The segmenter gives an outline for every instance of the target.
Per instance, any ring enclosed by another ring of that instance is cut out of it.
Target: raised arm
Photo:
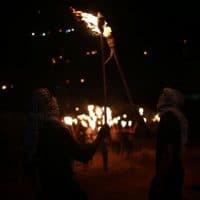
[[[106,135],[108,135],[110,130],[108,125],[104,125],[99,131],[97,137],[93,143],[86,144],[82,144],[80,143],[76,140],[73,137],[69,132],[65,130],[65,136],[64,134],[65,140],[64,138],[66,149],[67,151],[71,151],[71,153],[73,157],[74,160],[77,160],[81,162],[87,162],[92,158],[101,142],[103,142],[104,139]]]

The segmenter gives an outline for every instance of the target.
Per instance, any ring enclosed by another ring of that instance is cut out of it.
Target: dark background
[[[25,109],[26,98],[33,89],[42,86],[47,86],[60,97],[63,103],[66,99],[69,103],[93,102],[102,104],[104,100],[99,38],[92,35],[85,25],[77,21],[71,13],[68,7],[72,6],[83,11],[95,13],[98,11],[102,12],[112,29],[116,44],[116,51],[132,97],[135,103],[155,109],[157,98],[161,89],[166,86],[170,86],[180,90],[186,95],[186,112],[192,124],[196,124],[199,111],[200,92],[199,83],[200,47],[199,35],[200,16],[196,2],[173,2],[131,1],[107,1],[103,0],[87,1],[42,0],[35,1],[8,1],[3,3],[1,7],[1,54],[0,85],[7,84],[9,89],[0,92],[1,108],[15,110]],[[121,105],[129,102],[114,60],[108,62],[107,71],[108,103],[112,105]],[[72,27],[76,30],[68,34],[57,31],[60,29],[65,30]],[[87,56],[86,51],[97,50],[97,54]],[[105,54],[109,55],[109,49],[105,47]],[[56,64],[51,63],[53,57],[57,60]],[[40,36],[44,31],[48,35],[44,37]],[[81,78],[85,79],[84,84],[79,83]],[[32,32],[36,33],[35,37],[30,36]],[[149,52],[145,57],[144,51]],[[192,125],[194,130],[197,126]],[[60,54],[63,58],[59,59]]]

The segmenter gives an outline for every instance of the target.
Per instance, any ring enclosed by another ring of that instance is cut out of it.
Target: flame
[[[73,118],[69,116],[65,116],[64,119],[63,119],[65,124],[67,125],[72,126],[73,122]]]
[[[159,122],[160,121],[160,117],[159,114],[157,114],[153,117],[152,121],[155,122]]]
[[[141,106],[138,111],[139,111],[140,116],[143,116],[144,112],[144,110]]]
[[[98,26],[99,19],[98,16],[96,16],[90,13],[83,12],[79,10],[77,10],[71,7],[70,9],[71,9],[73,14],[78,18],[79,18],[86,23],[87,26],[90,30],[98,35],[102,33],[101,32]],[[111,36],[112,29],[110,28],[112,27],[109,27],[107,22],[105,21],[104,20],[103,29],[103,33],[104,37],[109,38],[107,37]]]

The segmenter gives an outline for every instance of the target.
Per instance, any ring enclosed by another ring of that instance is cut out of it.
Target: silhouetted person
[[[107,136],[101,144],[100,147],[100,151],[102,158],[103,170],[106,171],[107,171],[109,166],[108,167],[109,163],[108,164],[109,160],[109,148],[110,138],[108,136],[107,134]]]
[[[178,200],[182,199],[182,192],[184,180],[184,168],[183,164],[184,150],[187,139],[188,124],[186,119],[181,111],[184,101],[183,95],[178,91],[174,89],[170,88],[164,88],[159,98],[157,106],[160,116],[160,121],[157,130],[156,158],[156,167],[155,176],[151,183],[149,194],[149,200]]]
[[[76,160],[82,162],[87,162],[92,158],[96,151],[99,144],[103,141],[105,136],[109,132],[109,128],[106,124],[101,128],[96,139],[93,143],[84,145],[77,142],[67,128],[59,121],[59,110],[56,98],[52,96],[48,89],[43,88],[34,91],[32,98],[31,98],[29,118],[25,141],[26,158],[29,158],[29,164],[32,168],[32,175],[35,181],[36,189],[38,193],[38,199],[59,200],[64,199],[62,200],[75,199],[80,200],[87,199],[86,194],[81,189],[78,182],[75,180],[73,170],[73,161]]]

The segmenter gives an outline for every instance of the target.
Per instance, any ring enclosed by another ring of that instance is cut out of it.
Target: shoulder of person
[[[58,120],[48,120],[45,122],[45,126],[51,128],[49,129],[53,129],[62,130],[62,131],[70,133],[70,132],[69,128],[64,125],[63,123]]]
[[[168,111],[162,115],[160,122],[162,124],[167,124],[171,126],[169,127],[178,127],[180,123],[178,118],[177,118],[176,114],[171,111]]]
[[[169,111],[165,112],[162,116],[162,119],[167,120],[176,120],[174,121],[178,120],[176,115],[171,111]]]

